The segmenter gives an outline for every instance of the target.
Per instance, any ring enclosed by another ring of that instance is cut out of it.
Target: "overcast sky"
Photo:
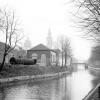
[[[62,34],[64,34],[70,37],[72,41],[72,44],[74,51],[75,56],[78,58],[84,59],[84,60],[88,58],[85,55],[84,57],[84,53],[88,56],[90,52],[90,46],[89,42],[84,39],[79,38],[78,35],[80,34],[76,29],[72,27],[72,16],[70,12],[74,10],[74,9],[68,1],[69,0],[0,0],[0,5],[2,8],[6,7],[14,10],[16,14],[16,15],[20,21],[21,27],[23,29],[23,33],[24,33],[26,38],[27,36],[30,40],[32,44],[32,46],[34,46],[40,43],[42,43],[46,44],[46,36],[47,38],[49,28],[51,29],[53,40],[57,40],[55,39]],[[1,38],[4,36],[0,36],[2,42],[3,39]]]

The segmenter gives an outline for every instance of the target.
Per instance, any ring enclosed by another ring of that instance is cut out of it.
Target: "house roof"
[[[54,51],[60,53],[61,52],[60,49],[54,49]]]
[[[42,44],[40,44],[30,49],[31,50],[51,50],[49,48]]]
[[[56,52],[55,51],[49,48],[42,44],[40,44],[30,49],[31,50],[43,50],[52,51]]]

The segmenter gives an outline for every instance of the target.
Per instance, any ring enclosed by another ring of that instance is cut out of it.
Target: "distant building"
[[[47,47],[52,49],[52,34],[50,29],[48,30],[47,43]]]
[[[8,54],[6,58],[6,62],[10,62],[9,61],[11,57],[20,58],[26,58],[26,54],[27,54],[25,50],[18,48],[20,49],[15,49],[13,50]]]
[[[31,42],[29,38],[27,37],[24,43],[24,49],[27,50],[31,48]]]
[[[26,56],[26,54],[25,50],[20,49],[22,50],[15,49],[10,52],[9,53],[6,57],[6,61],[4,62],[9,63],[9,59],[12,57],[20,58],[18,57],[22,58]],[[3,58],[4,51],[5,47],[5,43],[1,42],[0,43],[0,64],[2,62]]]
[[[37,60],[37,64],[39,64],[41,66],[47,66],[56,65],[57,63],[57,58],[58,60],[57,56],[58,58],[57,53],[55,50],[50,49],[44,45],[42,44],[40,44],[36,46],[29,50],[27,50],[27,57],[32,59],[36,59]]]

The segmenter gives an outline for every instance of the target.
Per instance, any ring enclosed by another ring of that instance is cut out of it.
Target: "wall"
[[[56,57],[56,53],[51,51],[51,63],[52,65],[56,65],[57,58]]]
[[[39,64],[41,59],[41,55],[44,54],[46,54],[46,58],[47,66],[51,65],[50,64],[50,51],[44,50],[28,50],[27,53],[27,58],[33,59],[32,58],[32,54],[35,53],[38,55],[37,58],[37,63]]]

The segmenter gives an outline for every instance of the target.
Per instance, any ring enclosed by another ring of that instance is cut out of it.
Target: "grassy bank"
[[[89,65],[90,66],[94,68],[100,68],[100,61],[93,61],[95,62],[90,62]]]
[[[50,66],[44,67],[36,65],[15,65],[11,66],[5,65],[1,73],[0,74],[0,78],[5,78],[18,76],[31,75],[41,75],[49,73],[55,73],[60,72],[67,71],[67,67],[54,66]]]

